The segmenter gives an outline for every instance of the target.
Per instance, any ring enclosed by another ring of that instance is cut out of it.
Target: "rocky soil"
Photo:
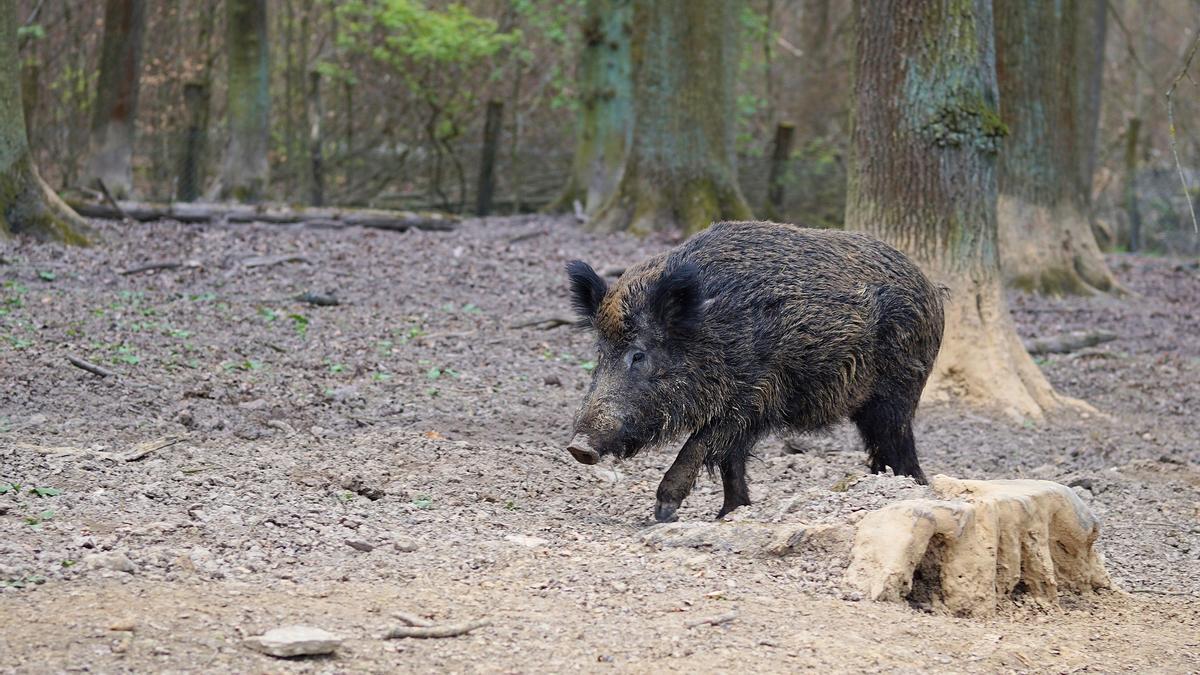
[[[562,448],[591,365],[590,338],[568,327],[514,326],[569,316],[561,264],[580,256],[602,271],[624,267],[672,242],[587,235],[568,220],[527,217],[466,222],[456,233],[340,231],[271,226],[97,225],[104,243],[85,250],[22,241],[0,243],[0,614],[0,672],[92,671],[664,671],[767,670],[1031,672],[1200,669],[1200,448],[1194,414],[1200,399],[1200,268],[1194,261],[1121,256],[1109,260],[1131,297],[1054,300],[1014,295],[1014,315],[1025,338],[1094,329],[1112,330],[1118,340],[1040,363],[1058,390],[1093,403],[1100,413],[1022,422],[940,403],[922,409],[915,427],[924,470],[967,478],[1043,478],[1072,485],[1101,520],[1100,547],[1119,593],[1064,598],[1060,607],[1017,601],[990,619],[953,618],[911,605],[862,602],[840,584],[847,560],[810,550],[771,555],[744,538],[663,538],[651,525],[654,489],[673,453],[651,452],[620,465],[578,466]],[[750,468],[755,505],[737,512],[729,525],[841,521],[927,490],[903,478],[863,476],[863,455],[851,427],[824,434],[768,441]],[[335,655],[282,662],[246,647],[244,639],[295,623],[318,627],[344,639]],[[442,624],[488,618],[492,624],[456,638],[380,640],[399,612]],[[703,479],[679,513],[684,525],[711,520],[720,504],[720,483]],[[113,373],[102,378],[68,363],[79,358]],[[297,299],[305,293],[336,298],[337,305],[316,305]],[[153,262],[178,264],[173,268],[123,274]]]

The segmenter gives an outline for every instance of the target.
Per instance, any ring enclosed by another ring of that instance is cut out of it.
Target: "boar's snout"
[[[584,435],[576,434],[568,444],[567,449],[576,460],[582,464],[591,465],[598,463],[600,456],[598,452],[593,448]]]

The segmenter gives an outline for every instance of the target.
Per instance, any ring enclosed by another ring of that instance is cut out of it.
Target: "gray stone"
[[[283,658],[303,656],[332,654],[340,645],[343,639],[324,630],[309,626],[295,625],[272,629],[260,636],[253,636],[244,641],[245,646],[271,656]]]
[[[117,551],[109,552],[90,554],[83,557],[82,561],[87,567],[95,569],[106,569],[133,574],[137,570],[136,565],[124,553]]]

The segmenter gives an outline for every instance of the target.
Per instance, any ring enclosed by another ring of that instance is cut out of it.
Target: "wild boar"
[[[572,301],[582,324],[595,334],[598,358],[567,449],[580,462],[591,465],[608,455],[626,459],[646,448],[689,435],[657,490],[656,520],[672,521],[702,467],[720,471],[725,496],[718,518],[749,502],[745,464],[759,438],[773,431],[810,432],[849,418],[858,426],[872,472],[892,471],[926,482],[915,451],[912,418],[940,347],[944,324],[942,294],[912,261],[889,245],[863,234],[763,222],[721,222],[674,248],[629,268],[611,287],[586,263],[576,260],[567,264]]]

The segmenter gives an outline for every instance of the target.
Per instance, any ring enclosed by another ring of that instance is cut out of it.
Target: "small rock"
[[[505,536],[505,540],[515,544],[531,548],[548,544],[548,540],[536,537],[520,534],[511,534]]]
[[[562,382],[558,375],[552,374],[544,377],[543,381],[545,385],[550,386],[557,386],[562,387]]]
[[[361,540],[347,540],[346,544],[355,549],[364,552],[369,552],[375,549],[377,546]]]
[[[133,632],[136,627],[136,621],[131,618],[123,618],[115,621],[107,627],[109,631],[120,632]]]
[[[411,541],[405,540],[397,540],[392,545],[395,551],[406,553],[415,552],[418,548],[417,544]]]
[[[342,639],[324,630],[310,626],[296,625],[273,629],[260,636],[254,636],[246,639],[243,644],[252,649],[271,656],[284,658],[302,656],[331,654],[340,646]]]
[[[86,555],[81,561],[88,567],[96,569],[106,569],[124,572],[132,574],[136,571],[136,566],[124,553],[117,551],[112,552],[98,553]]]
[[[1067,485],[1073,488],[1078,487],[1088,491],[1094,491],[1094,480],[1090,478],[1078,478],[1070,481]]]

